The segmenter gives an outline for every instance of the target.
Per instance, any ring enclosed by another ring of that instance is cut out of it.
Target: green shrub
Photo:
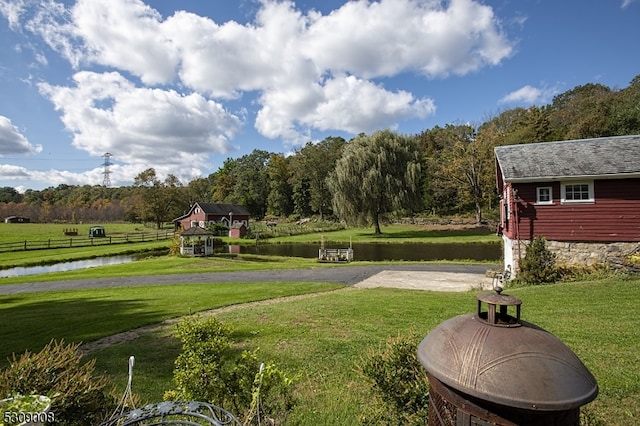
[[[426,372],[417,359],[417,349],[419,338],[412,331],[409,336],[399,335],[395,338],[389,337],[383,347],[369,348],[357,366],[358,370],[370,384],[373,400],[366,408],[360,420],[364,424],[409,425],[424,425],[427,419],[429,386]]]
[[[263,364],[258,360],[257,349],[252,351],[239,351],[233,344],[230,337],[232,330],[214,317],[203,319],[193,317],[182,320],[177,326],[176,336],[181,340],[182,350],[175,362],[174,377],[175,389],[164,393],[165,400],[192,400],[208,402],[223,407],[235,415],[246,424],[251,424],[261,418],[269,418],[278,423],[284,420],[294,403],[292,390],[294,381],[271,362]]]
[[[556,281],[559,277],[559,271],[556,265],[556,255],[546,248],[546,239],[538,235],[528,246],[524,258],[520,261],[519,266],[520,269],[517,280],[532,284],[548,283]]]
[[[17,394],[36,394],[49,396],[52,400],[50,412],[54,413],[56,424],[65,425],[79,425],[98,424],[117,406],[117,400],[111,392],[106,392],[107,382],[104,377],[94,375],[95,359],[84,363],[76,345],[53,340],[39,352],[34,354],[27,351],[18,358],[14,354],[9,366],[0,373],[0,394],[2,398]]]

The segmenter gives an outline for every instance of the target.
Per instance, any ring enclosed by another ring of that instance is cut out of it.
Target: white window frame
[[[551,186],[546,186],[542,187],[536,187],[536,204],[541,205],[552,205],[553,203],[553,191]],[[547,190],[549,199],[547,200],[542,200],[542,194],[543,190]]]
[[[593,181],[577,181],[575,182],[570,181],[566,182],[561,182],[561,203],[566,204],[592,204],[595,202],[594,193],[594,185]],[[587,187],[587,199],[581,199],[575,200],[566,198],[566,190],[567,186],[574,186],[572,187],[586,185]]]

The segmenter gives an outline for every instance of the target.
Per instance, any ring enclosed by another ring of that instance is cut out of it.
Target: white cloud
[[[367,78],[382,76],[391,76],[409,70],[417,70],[430,77],[445,77],[451,74],[463,75],[487,65],[494,65],[510,55],[513,47],[501,32],[491,8],[470,0],[453,0],[447,3],[436,1],[421,2],[413,0],[382,0],[378,2],[359,1],[347,3],[327,16],[317,16],[303,39],[304,51],[319,67],[335,71],[343,71]]]
[[[0,0],[0,14],[4,15],[8,21],[10,28],[14,29],[19,29],[20,24],[21,20],[21,16],[24,12],[27,6],[25,0],[16,0],[12,1],[6,0]]]
[[[536,104],[542,104],[550,101],[554,96],[560,92],[557,87],[549,87],[543,86],[543,88],[537,88],[530,85],[526,85],[506,95],[498,101],[499,103],[506,104],[515,104],[522,103],[531,105]]]
[[[135,165],[152,165],[159,169],[163,167],[177,175],[183,170],[205,165],[209,154],[228,152],[232,148],[230,144],[241,124],[239,119],[225,110],[221,105],[196,93],[182,95],[173,90],[138,87],[116,72],[102,74],[84,71],[74,74],[75,87],[54,86],[44,83],[40,84],[40,90],[62,114],[62,120],[67,130],[73,134],[73,146],[98,157],[109,151],[114,154],[114,160]]]
[[[636,1],[637,0],[622,0],[622,3],[621,8],[626,8]]]
[[[258,114],[255,127],[264,135],[270,137],[281,135],[295,142],[302,142],[297,136],[304,133],[304,129],[316,129],[323,130],[339,129],[355,134],[362,132],[368,133],[380,128],[393,127],[395,121],[411,117],[425,117],[435,112],[435,105],[432,99],[415,99],[410,93],[403,91],[391,92],[367,80],[342,75],[329,80],[323,85],[315,85],[308,87],[289,87],[287,91],[276,90],[265,93],[261,99],[263,107]],[[290,120],[294,115],[296,120]]]
[[[0,164],[0,177],[4,179],[23,179],[29,177],[30,173],[26,168],[14,165],[8,164]]]
[[[255,127],[269,138],[300,139],[303,129],[349,131],[385,127],[403,118],[422,117],[433,112],[433,100],[416,100],[410,93],[389,91],[371,79],[395,76],[407,72],[418,72],[430,78],[443,78],[452,74],[463,75],[499,63],[513,52],[513,46],[501,31],[500,24],[490,7],[471,0],[453,0],[449,2],[408,0],[350,1],[326,15],[314,11],[304,14],[290,1],[262,0],[254,22],[243,24],[232,21],[217,23],[209,18],[182,11],[166,18],[140,0],[80,0],[68,11],[61,4],[46,0],[43,7],[29,17],[25,26],[40,35],[76,67],[94,64],[134,74],[145,84],[180,84],[194,90],[222,99],[242,97],[246,92],[257,92],[259,103]],[[349,90],[351,102],[356,108],[347,108],[345,94],[336,87]],[[343,75],[354,76],[351,80],[344,79]],[[118,128],[105,134],[118,133]],[[21,13],[8,11],[15,17]],[[111,125],[119,126],[112,118]]]
[[[84,42],[82,47],[85,55],[84,60],[128,71],[140,77],[145,84],[170,83],[174,78],[179,58],[175,46],[162,27],[161,16],[157,11],[137,0],[102,1],[86,0],[79,0],[72,9],[73,35]]]
[[[21,133],[17,127],[13,125],[10,119],[0,115],[0,157],[4,155],[19,154],[34,154],[42,151],[42,145],[32,145],[25,136]]]

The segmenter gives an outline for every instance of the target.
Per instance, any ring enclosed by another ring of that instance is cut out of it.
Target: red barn
[[[191,207],[188,213],[173,220],[176,229],[186,230],[194,226],[199,226],[203,228],[216,223],[223,223],[229,228],[236,223],[244,224],[246,228],[249,228],[249,212],[244,206],[233,204],[203,203],[196,202]]]
[[[502,196],[499,232],[503,236],[505,268],[516,273],[518,262],[524,255],[527,245],[535,236],[543,236],[547,241],[547,247],[556,253],[560,263],[589,265],[605,263],[611,259],[625,256],[640,247],[640,135],[500,146],[495,148],[498,193]]]

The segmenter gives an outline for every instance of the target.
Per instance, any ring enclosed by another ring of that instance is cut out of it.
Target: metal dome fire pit
[[[502,289],[497,286],[496,293],[479,293],[477,313],[458,316],[445,321],[432,330],[418,346],[418,358],[426,370],[430,385],[429,426],[496,425],[579,425],[580,407],[596,398],[598,391],[596,380],[575,354],[560,340],[545,330],[520,319],[521,300],[501,293]],[[487,311],[481,310],[486,303]]]

